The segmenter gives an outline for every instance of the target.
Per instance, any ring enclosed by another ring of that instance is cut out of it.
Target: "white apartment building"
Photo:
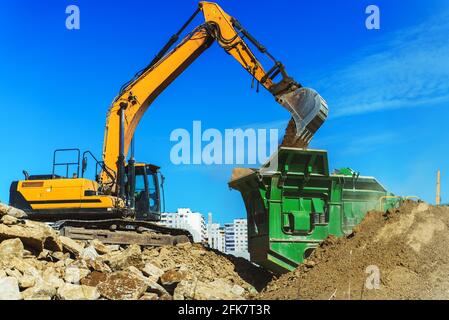
[[[207,237],[207,230],[205,220],[202,214],[198,212],[193,212],[188,208],[180,208],[174,213],[161,213],[161,224],[168,227],[188,230],[192,234],[194,242],[200,243],[206,241]]]
[[[224,228],[225,234],[225,252],[231,254],[235,256],[241,257],[249,259],[248,245],[247,224],[247,219],[235,219],[233,223],[227,223]]]
[[[224,228],[223,228],[217,223],[213,223],[212,213],[209,213],[208,216],[207,232],[208,234],[208,243],[210,248],[218,250],[222,252],[225,252],[225,233]]]
[[[247,219],[236,219],[233,224],[234,226],[234,243],[235,251],[238,252],[247,252],[248,250],[248,236],[247,223]]]
[[[225,252],[225,232],[224,228],[220,227],[220,224],[216,223],[215,224],[211,224],[207,227],[209,227],[208,234],[208,241],[210,248],[218,250],[222,252]]]

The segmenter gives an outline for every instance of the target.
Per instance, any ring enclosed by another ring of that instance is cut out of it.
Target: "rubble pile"
[[[370,212],[361,224],[355,228],[353,233],[345,238],[330,237],[295,271],[287,274],[271,282],[258,298],[263,299],[368,299],[412,299],[449,299],[449,281],[447,277],[449,270],[449,252],[446,247],[449,240],[449,207],[434,207],[424,203],[408,202],[398,209],[392,209],[387,212]]]
[[[175,246],[145,248],[135,245],[124,247],[116,245],[106,245],[97,240],[81,242],[63,236],[46,224],[28,220],[22,211],[0,204],[0,300],[22,299],[29,300],[94,300],[99,299],[122,300],[162,300],[247,299],[253,297],[271,279],[271,275],[243,259],[226,256],[218,252],[204,248],[203,245],[186,243]]]

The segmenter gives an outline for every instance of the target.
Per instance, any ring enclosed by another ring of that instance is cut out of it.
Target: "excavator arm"
[[[324,101],[317,93],[312,90],[304,88],[288,76],[283,65],[278,61],[250,34],[242,27],[238,21],[224,12],[217,4],[208,2],[200,2],[198,10],[170,40],[148,66],[137,74],[131,81],[124,85],[109,109],[106,124],[103,152],[103,170],[100,176],[100,183],[105,191],[115,193],[117,178],[120,168],[124,168],[125,156],[128,152],[135,131],[142,117],[154,100],[197,58],[216,41],[225,51],[231,55],[253,76],[254,80],[272,93],[278,102],[290,111],[296,125],[296,133],[307,145],[315,132],[327,118],[327,107]],[[274,66],[266,72],[243,38],[247,39],[274,62]],[[170,51],[171,47],[179,40],[179,36],[193,20],[197,14],[203,12],[205,23],[196,28],[174,48]],[[283,78],[275,84],[274,79],[280,74]]]

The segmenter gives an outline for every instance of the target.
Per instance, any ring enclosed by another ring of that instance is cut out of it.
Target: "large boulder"
[[[2,240],[19,238],[26,247],[34,250],[40,253],[43,249],[47,249],[51,251],[62,251],[62,246],[59,240],[56,231],[44,223],[26,220],[19,224],[11,225],[0,224],[0,241]]]
[[[104,273],[111,273],[112,271],[110,267],[105,263],[99,259],[94,259],[96,260],[87,260],[86,262],[87,266],[90,270],[99,272]]]
[[[101,255],[107,254],[111,252],[111,250],[108,246],[104,244],[100,241],[97,239],[95,239],[90,241],[90,247],[91,245],[94,249],[95,247],[96,252]]]
[[[96,260],[99,256],[98,252],[96,250],[93,246],[89,246],[89,247],[83,249],[80,255],[80,258],[87,261]]]
[[[21,300],[21,296],[19,288],[19,284],[17,279],[13,277],[2,277],[4,278],[0,278],[0,300]]]
[[[93,271],[87,276],[81,279],[80,282],[83,285],[89,286],[96,287],[102,282],[106,281],[107,279],[107,274],[105,273],[100,272],[96,271]]]
[[[148,285],[144,279],[135,274],[130,272],[123,271],[121,272],[116,272],[109,275],[106,280],[100,283],[97,288],[101,295],[106,298],[112,300],[137,300],[147,291]]]
[[[32,259],[21,259],[17,257],[13,256],[8,262],[8,265],[12,268],[13,268],[19,271],[23,274],[25,275],[29,275],[34,277],[38,277],[40,274],[37,268],[35,267],[39,264],[38,263]]]
[[[157,283],[157,280],[153,280],[152,278],[147,278],[142,271],[132,266],[131,266],[125,269],[125,271],[129,272],[137,276],[138,277],[147,284],[148,288],[147,287],[147,292],[158,294],[160,296],[165,296],[170,295],[166,289],[164,287]]]
[[[19,287],[22,289],[27,289],[33,287],[36,283],[36,278],[31,275],[27,274],[23,275],[22,275],[19,280]]]
[[[121,252],[115,252],[108,255],[104,256],[104,261],[108,263],[112,270],[117,271],[123,270],[131,266],[141,269],[145,267],[142,257],[142,253],[141,249],[139,245],[131,245],[125,250]]]
[[[201,281],[195,280],[184,280],[179,283],[175,289],[173,298],[176,300],[245,300],[242,296],[233,291],[233,287],[224,281],[220,279],[221,280],[216,280],[210,283],[206,283]]]
[[[64,236],[60,236],[59,239],[65,251],[67,251],[78,257],[79,256],[80,256],[84,249],[83,246],[76,241],[70,238]]]
[[[62,300],[96,300],[100,298],[100,295],[97,289],[94,287],[66,283],[66,284],[59,288],[57,294],[58,298]]]
[[[64,275],[65,272],[59,268],[51,267],[47,267],[42,273],[42,280],[46,283],[55,288],[58,288],[64,285],[65,283],[63,279]]]
[[[21,240],[17,238],[13,239],[11,239],[2,241],[0,244],[0,257],[6,258],[6,256],[12,257],[23,258],[24,248],[23,244]]]
[[[2,203],[0,203],[0,216],[8,215],[17,218],[23,218],[27,216],[27,215],[24,211],[7,205]]]
[[[165,272],[160,278],[160,282],[165,286],[170,286],[178,283],[187,278],[187,273],[184,271],[173,269]]]
[[[50,300],[55,296],[57,291],[56,287],[41,279],[38,279],[33,287],[29,288],[22,292],[22,296],[24,300]]]
[[[147,262],[142,270],[143,274],[148,277],[152,280],[156,282],[158,281],[160,277],[164,274],[164,271],[153,264],[149,262]]]
[[[155,293],[145,293],[141,298],[140,296],[139,300],[159,300],[159,296]]]
[[[90,270],[83,268],[73,267],[69,267],[65,269],[64,280],[66,283],[79,284],[81,280],[90,274]]]
[[[9,215],[4,215],[0,220],[2,224],[7,225],[13,225],[18,224],[20,220],[19,219]]]

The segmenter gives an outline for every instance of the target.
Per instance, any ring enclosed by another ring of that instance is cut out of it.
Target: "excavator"
[[[124,85],[110,107],[107,115],[102,158],[100,162],[90,150],[83,153],[77,149],[61,149],[54,152],[52,173],[45,175],[30,175],[24,170],[25,180],[12,182],[10,190],[10,205],[25,211],[30,219],[49,222],[63,234],[74,239],[84,240],[97,238],[108,244],[122,244],[137,243],[143,245],[159,245],[174,244],[192,240],[188,231],[164,227],[160,224],[163,195],[163,177],[158,166],[134,161],[133,135],[142,117],[154,100],[188,67],[215,42],[239,63],[251,76],[254,84],[265,87],[283,107],[290,111],[295,139],[306,146],[326,119],[328,112],[326,103],[315,90],[305,88],[288,75],[283,64],[278,60],[241,25],[238,20],[225,13],[216,3],[200,2],[198,8],[177,33],[173,35],[148,66],[140,71]],[[247,43],[252,44],[274,64],[271,68],[265,70]],[[200,12],[206,20],[180,41],[181,35]],[[85,178],[88,162],[93,160],[95,164],[95,180]],[[61,154],[72,153],[74,159],[64,162],[60,161]],[[62,166],[65,174],[56,174]],[[73,166],[77,171],[71,175]],[[129,151],[131,156],[126,162]]]

